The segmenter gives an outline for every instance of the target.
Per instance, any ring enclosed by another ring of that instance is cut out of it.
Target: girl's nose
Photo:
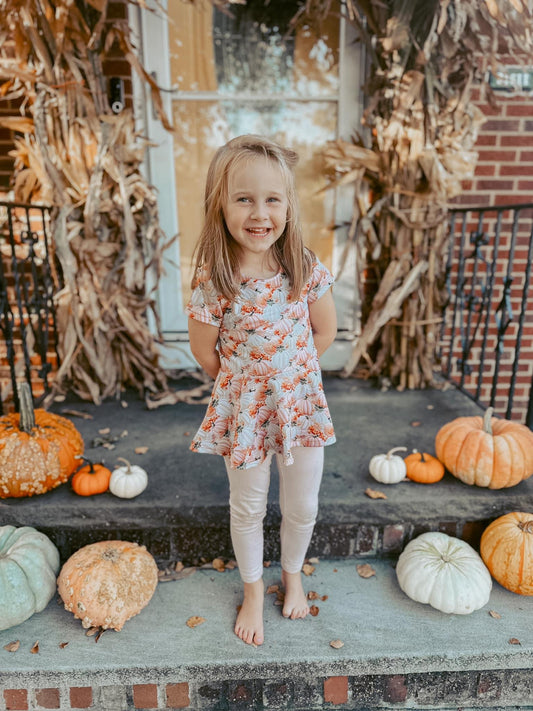
[[[252,219],[259,220],[267,218],[267,211],[265,205],[261,203],[255,203],[251,215]]]

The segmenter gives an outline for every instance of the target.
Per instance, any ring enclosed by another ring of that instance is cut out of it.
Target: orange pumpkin
[[[429,484],[440,481],[444,477],[445,469],[441,462],[435,457],[427,453],[414,451],[413,453],[407,456],[404,460],[406,467],[406,475],[409,479],[418,483]]]
[[[19,390],[20,414],[13,413],[0,417],[0,498],[31,496],[44,493],[66,481],[79,465],[77,457],[83,453],[84,445],[81,435],[70,420],[42,409],[33,410],[31,391],[26,383],[22,383]]]
[[[481,537],[480,548],[481,557],[495,580],[508,590],[523,595],[533,595],[533,513],[513,512],[500,517],[494,521],[486,528]]]
[[[109,629],[121,630],[126,621],[141,611],[151,599],[158,583],[158,570],[154,559],[145,547],[132,542],[120,541],[103,541],[87,545],[77,551],[63,564],[58,579],[58,590],[66,609],[81,619],[83,628],[98,627]]]
[[[451,473],[466,484],[497,489],[514,486],[533,474],[533,433],[527,426],[511,421],[492,417],[493,408],[489,408],[483,417],[460,417],[443,426],[437,433],[435,445],[437,457]]]
[[[76,494],[83,496],[89,496],[102,493],[108,490],[111,476],[111,471],[101,463],[95,463],[83,457],[81,458],[88,463],[79,469],[72,478],[71,483],[73,489]]]

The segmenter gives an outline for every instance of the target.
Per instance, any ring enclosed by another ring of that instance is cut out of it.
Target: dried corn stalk
[[[156,195],[139,172],[145,146],[135,133],[132,113],[128,110],[115,117],[109,107],[102,62],[115,40],[131,55],[127,26],[118,22],[106,22],[107,0],[1,0],[0,5],[1,26],[5,28],[0,46],[0,96],[22,100],[20,115],[4,118],[1,124],[19,132],[15,147],[15,199],[22,202],[38,201],[54,205],[53,247],[62,269],[64,285],[56,299],[61,364],[54,386],[56,390],[70,388],[83,398],[97,403],[128,385],[144,393],[166,391],[166,376],[159,365],[156,341],[148,325],[148,314],[155,306],[147,290],[147,272],[150,268],[156,285],[161,270],[162,242]],[[157,87],[152,84],[153,96],[159,99]]]
[[[370,375],[381,375],[400,388],[417,388],[432,385],[438,329],[447,297],[444,286],[447,242],[447,204],[461,192],[461,182],[472,175],[477,156],[473,148],[483,116],[468,98],[473,81],[482,78],[498,52],[533,57],[531,14],[524,0],[384,0],[347,0],[346,15],[356,24],[367,47],[372,69],[366,89],[368,103],[363,119],[367,141],[357,137],[353,144],[341,141],[330,144],[325,154],[326,172],[332,185],[355,183],[355,202],[350,238],[356,244],[359,268],[358,283],[361,292],[363,328],[344,373],[350,375],[364,358]]]

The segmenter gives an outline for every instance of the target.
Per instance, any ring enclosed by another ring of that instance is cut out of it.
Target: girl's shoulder
[[[306,285],[308,294],[308,299],[311,303],[321,296],[333,285],[334,281],[333,276],[327,267],[317,258],[315,254],[311,252],[311,257],[310,274]]]

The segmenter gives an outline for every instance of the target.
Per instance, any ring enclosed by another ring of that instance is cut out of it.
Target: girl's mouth
[[[253,236],[260,237],[265,237],[271,232],[270,228],[248,228],[247,231],[248,232]]]

